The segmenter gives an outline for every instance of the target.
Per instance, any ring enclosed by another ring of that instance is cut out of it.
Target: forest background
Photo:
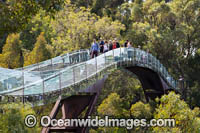
[[[160,0],[86,0],[87,1],[79,0],[47,0],[0,0],[0,66],[12,69],[37,63],[65,53],[80,49],[85,49],[90,47],[93,39],[98,39],[102,38],[106,40],[117,38],[122,46],[126,39],[132,42],[134,47],[140,46],[144,50],[149,50],[168,70],[171,75],[176,79],[182,77],[187,81],[188,87],[185,99],[178,95],[172,92],[155,101],[148,102],[145,100],[141,85],[137,78],[132,76],[121,70],[115,70],[110,74],[102,91],[93,115],[98,115],[101,117],[107,115],[115,117],[136,118],[144,118],[148,119],[155,118],[176,118],[176,127],[172,128],[166,127],[136,127],[131,130],[116,127],[110,128],[98,128],[90,129],[90,132],[168,132],[200,132],[200,112],[198,107],[200,107],[200,10],[200,0],[174,0],[170,1]],[[53,105],[48,105],[40,107],[32,108],[28,105],[25,107],[19,103],[15,104],[0,105],[1,112],[0,130],[7,132],[27,132],[40,131],[41,128],[39,124],[33,129],[26,128],[23,123],[25,115],[29,113],[37,114],[39,119],[41,115],[48,115]]]

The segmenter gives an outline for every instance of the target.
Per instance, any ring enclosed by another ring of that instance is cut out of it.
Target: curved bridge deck
[[[179,87],[179,83],[171,77],[166,68],[151,54],[136,48],[118,48],[100,55],[98,57],[91,59],[87,59],[89,52],[82,57],[78,54],[79,57],[76,64],[72,64],[64,67],[58,71],[55,71],[55,69],[51,69],[51,71],[47,71],[47,75],[41,77],[41,71],[36,71],[45,69],[49,64],[43,66],[41,65],[43,69],[35,69],[38,67],[36,66],[29,67],[25,69],[11,70],[9,71],[13,71],[13,75],[9,75],[6,79],[0,79],[1,84],[4,84],[0,88],[0,95],[5,98],[6,96],[11,101],[20,100],[32,102],[40,101],[44,102],[46,101],[50,102],[51,100],[54,101],[61,95],[64,97],[68,97],[77,94],[87,92],[93,91],[91,90],[84,89],[106,76],[111,69],[122,68],[126,69],[132,72],[137,75],[142,84],[143,88],[147,95],[154,95],[162,95],[166,91],[172,89],[178,91]],[[57,66],[60,63],[55,63]],[[79,60],[80,57],[83,60]]]

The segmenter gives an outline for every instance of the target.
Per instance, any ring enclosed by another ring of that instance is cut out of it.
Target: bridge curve
[[[86,88],[91,85],[95,85],[96,81],[101,79],[107,75],[110,69],[117,68],[123,68],[127,70],[132,72],[137,75],[141,83],[143,88],[146,95],[150,97],[160,96],[165,93],[165,91],[172,89],[178,92],[178,82],[171,77],[164,66],[151,54],[139,49],[135,48],[118,48],[100,55],[97,57],[92,59],[86,58],[84,60],[84,62],[80,61],[62,68],[58,71],[54,72],[46,77],[37,79],[38,70],[35,75],[33,69],[23,70],[18,69],[13,71],[21,72],[24,75],[17,79],[22,81],[23,83],[19,85],[16,82],[16,87],[0,88],[0,95],[5,98],[6,96],[10,99],[17,100],[34,101],[40,101],[45,99],[49,99],[46,101],[55,101],[60,94],[64,97],[67,97],[78,94],[81,92],[88,92]],[[3,80],[2,83],[10,83],[14,84],[14,80]],[[29,79],[30,77],[30,81],[23,85],[25,79]],[[84,55],[84,57],[89,57],[89,53],[87,52],[88,55]],[[80,57],[80,53],[76,55]]]

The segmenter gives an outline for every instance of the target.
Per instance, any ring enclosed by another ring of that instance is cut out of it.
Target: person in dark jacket
[[[128,42],[130,41],[126,40],[125,44],[124,42],[124,47],[128,47]]]
[[[113,49],[113,45],[111,40],[109,40],[109,50],[112,50]]]
[[[120,48],[120,45],[118,41],[117,42],[117,38],[115,38],[116,46],[116,48]]]
[[[101,39],[101,40],[99,44],[100,49],[100,53],[103,53],[104,51],[104,42],[102,38]]]

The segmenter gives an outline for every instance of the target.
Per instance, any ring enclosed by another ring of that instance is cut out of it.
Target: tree
[[[101,37],[107,40],[116,38],[120,39],[121,35],[120,37],[120,31],[121,31],[125,30],[125,26],[118,21],[112,21],[111,18],[106,17],[102,17],[102,18],[98,20],[95,24],[96,32],[96,36],[100,38]]]
[[[176,132],[174,131],[183,132],[199,132],[200,130],[200,118],[198,117],[199,113],[200,113],[199,108],[194,108],[192,111],[184,101],[180,99],[180,96],[175,94],[174,92],[170,92],[168,95],[165,95],[161,97],[162,98],[156,101],[161,103],[159,105],[157,108],[154,117],[156,119],[168,118],[175,119],[176,123],[176,126],[174,127],[153,127],[153,131],[158,132]]]
[[[141,119],[145,119],[143,118],[148,119],[152,118],[152,114],[150,105],[149,104],[145,104],[140,101],[132,105],[130,110],[131,112],[131,116],[134,118]]]
[[[11,69],[21,67],[23,66],[23,57],[21,47],[21,41],[19,39],[19,34],[10,34],[7,38],[6,43],[3,48],[2,57],[1,62],[2,60],[1,65],[4,67],[9,68]]]
[[[55,49],[56,55],[58,55],[67,52],[79,49],[89,48],[91,42],[94,37],[95,33],[93,26],[97,18],[95,15],[90,13],[89,11],[90,10],[83,7],[79,8],[81,9],[76,9],[74,6],[69,3],[68,3],[63,10],[58,13],[55,17],[55,21],[52,22],[52,24],[53,34],[56,35],[53,39],[52,37],[52,43]]]
[[[0,105],[0,132],[10,133],[11,132],[29,132],[27,133],[36,132],[40,132],[41,129],[39,128],[38,124],[33,128],[28,128],[25,124],[24,122],[25,118],[28,114],[32,114],[35,115],[35,113],[31,107],[31,105],[27,104],[23,105],[22,103],[9,103],[5,105],[3,104]]]
[[[97,110],[99,115],[106,116],[104,115],[119,117],[124,115],[124,112],[126,112],[125,114],[127,113],[126,110],[125,111],[122,107],[122,100],[117,93],[112,93],[105,99],[104,99],[102,103],[100,104],[102,105],[99,105]]]
[[[150,29],[150,25],[147,23],[135,22],[137,23],[133,23],[132,27],[129,30],[127,35],[126,36],[128,39],[129,40],[132,42],[133,42],[133,46],[135,47],[142,46],[142,47],[146,45],[148,41],[148,37],[145,32]]]
[[[122,100],[118,94],[116,93],[111,93],[107,98],[103,100],[101,104],[99,105],[97,109],[98,115],[103,116],[108,116],[116,118],[118,117],[119,118],[123,117],[123,118],[128,116],[129,115],[127,110],[122,107]],[[113,127],[100,128],[102,127],[98,128],[99,133],[100,131],[107,132],[126,132],[126,129],[125,128]]]
[[[141,86],[140,81],[137,79],[136,79],[134,75],[122,70],[114,70],[112,71],[111,71],[106,81],[104,86],[101,91],[102,96],[101,94],[100,96],[99,99],[101,101],[106,98],[112,93],[114,93],[114,92],[118,94],[122,100],[123,104],[122,103],[124,109],[128,110],[132,107],[130,106],[140,100],[144,102],[145,102],[145,98],[142,87]]]
[[[190,87],[187,91],[189,95],[187,99],[189,104],[190,104],[190,107],[194,107],[196,106],[200,107],[200,99],[199,101],[200,94],[199,89],[200,91],[200,79],[198,75],[200,74],[200,61],[199,63],[200,57],[200,49],[198,49],[195,55],[189,59],[188,64],[188,78],[189,76],[188,82],[190,83],[189,86]]]
[[[67,52],[79,49],[83,49],[88,48],[91,46],[91,42],[92,42],[94,38],[98,39],[101,37],[105,37],[106,39],[111,37],[116,38],[114,37],[119,37],[120,33],[120,31],[124,29],[124,26],[118,21],[112,21],[109,17],[105,17],[101,19],[94,14],[90,13],[90,9],[85,9],[87,8],[82,7],[78,9],[71,4],[69,2],[66,7],[55,16],[55,21],[52,21],[52,26],[54,36],[55,35],[52,39],[52,44],[54,47],[57,55]]]
[[[41,33],[38,37],[33,50],[31,51],[29,55],[25,61],[24,65],[26,66],[27,65],[38,63],[45,60],[49,59],[51,57],[51,53],[50,52],[47,48],[47,44],[48,45],[44,37],[44,33],[42,31]]]
[[[52,16],[54,15],[56,11],[60,10],[65,2],[65,0],[49,0],[44,2],[43,0],[31,0],[27,1],[21,0],[7,0],[5,1],[0,1],[0,44],[0,52],[1,52],[3,44],[5,43],[5,40],[8,35],[8,34],[13,33],[19,32],[25,28],[35,14],[41,9],[45,10],[46,11]]]
[[[22,47],[27,50],[32,50],[36,41],[37,37],[39,36],[41,32],[44,32],[44,35],[46,40],[48,44],[52,44],[51,39],[53,35],[52,34],[52,29],[50,28],[50,24],[52,19],[45,10],[39,10],[37,14],[34,16],[33,17],[30,21],[20,33],[20,38],[22,41]]]
[[[177,80],[180,76],[189,81],[189,87],[192,88],[198,87],[194,84],[199,81],[199,78],[195,76],[194,72],[198,72],[198,63],[193,63],[197,61],[196,59],[194,62],[194,57],[200,47],[199,42],[200,44],[200,26],[200,16],[199,18],[200,0],[174,0],[168,3],[163,0],[146,0],[141,3],[136,1],[130,4],[125,4],[129,6],[127,10],[131,11],[129,15],[132,22],[126,35],[127,39],[132,41],[135,47],[138,45],[141,45],[143,49],[148,50],[155,56],[159,59],[162,64],[166,67],[172,76]],[[195,92],[199,92],[198,88]],[[124,6],[124,12],[126,9]]]
[[[125,2],[127,1],[125,0],[94,0],[91,12],[94,13],[98,14],[97,15],[102,17],[103,16],[107,16],[112,18],[112,20],[113,20],[117,19],[115,17],[117,10],[118,12],[118,7]]]

